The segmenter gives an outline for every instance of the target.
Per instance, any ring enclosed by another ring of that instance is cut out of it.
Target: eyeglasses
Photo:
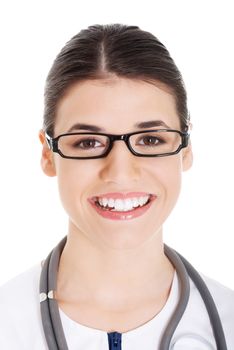
[[[172,155],[179,153],[181,149],[188,146],[189,137],[189,133],[170,129],[158,129],[154,130],[142,131],[118,135],[99,133],[87,133],[83,132],[79,133],[68,133],[62,134],[54,138],[50,137],[46,132],[46,138],[48,145],[52,151],[57,153],[62,157],[72,159],[93,159],[105,157],[110,153],[114,142],[119,140],[124,141],[130,152],[134,155],[140,157],[160,157]]]

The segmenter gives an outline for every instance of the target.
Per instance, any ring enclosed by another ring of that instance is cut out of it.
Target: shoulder
[[[234,291],[215,280],[204,275],[201,275],[207,286],[213,298],[220,316],[224,329],[228,334],[232,334],[232,340],[233,342],[232,345],[234,349],[234,335],[233,331],[234,317]]]
[[[0,348],[9,348],[13,349],[24,348],[32,348],[32,344],[36,350],[45,348],[42,342],[43,337],[41,336],[43,331],[40,320],[39,286],[41,267],[41,263],[37,263],[29,269],[16,276],[1,286],[0,287],[0,327],[1,331],[0,338]]]
[[[228,346],[228,348],[234,348],[234,335],[233,331],[234,317],[234,291],[215,280],[201,273],[200,274],[206,285],[214,301],[219,314],[220,319],[222,324]],[[210,333],[211,339],[213,338],[209,320],[206,308],[204,303],[193,281],[191,281],[190,285],[191,287],[189,307],[190,310],[193,315],[196,314],[193,319],[193,323],[196,324],[197,322],[197,328],[202,327],[201,333],[204,329],[204,338],[208,339],[206,338]]]
[[[189,349],[192,345],[198,349],[216,348],[212,329],[207,311],[203,300],[193,281],[190,278],[190,292],[189,301],[182,318],[173,337],[174,349]],[[233,330],[234,318],[234,291],[215,280],[206,276],[201,273],[199,273],[206,285],[214,301],[220,317],[226,340],[228,349],[234,349],[234,334]]]
[[[41,264],[37,263],[29,269],[14,277],[1,286],[0,287],[0,303],[1,309],[5,307],[3,306],[8,303],[14,304],[20,301],[21,303],[30,302],[35,298],[35,293],[39,294],[39,279],[41,268]]]
[[[234,291],[231,289],[225,286],[219,282],[203,274],[201,274],[201,276],[206,284],[219,310],[217,310],[223,314],[221,315],[231,315],[232,319],[233,322],[234,320]],[[193,288],[195,288],[194,283],[192,287]]]

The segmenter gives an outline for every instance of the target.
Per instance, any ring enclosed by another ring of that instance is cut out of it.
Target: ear
[[[182,167],[183,171],[186,171],[190,169],[193,163],[193,157],[192,146],[190,142],[189,145],[185,148],[182,151]]]
[[[45,133],[43,130],[40,130],[39,133],[39,137],[40,141],[42,144],[42,148],[41,165],[43,172],[48,176],[52,176],[50,177],[56,176],[56,170],[54,162],[53,152],[50,149],[48,145],[46,140]]]

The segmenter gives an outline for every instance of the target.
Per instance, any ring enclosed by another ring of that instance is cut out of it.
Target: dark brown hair
[[[114,76],[140,80],[155,84],[159,82],[166,86],[173,95],[175,99],[178,115],[180,120],[181,130],[186,130],[189,123],[189,118],[187,106],[187,95],[182,77],[178,69],[165,46],[151,33],[143,30],[136,26],[129,26],[121,24],[109,24],[105,25],[94,25],[82,30],[68,41],[56,58],[51,68],[46,81],[45,92],[45,97],[44,120],[43,129],[47,131],[49,135],[53,136],[56,116],[56,110],[59,101],[70,87],[76,82],[93,79],[109,79]]]

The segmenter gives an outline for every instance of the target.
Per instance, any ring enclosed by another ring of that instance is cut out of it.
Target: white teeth
[[[102,205],[105,207],[106,207],[108,203],[108,199],[106,198],[101,198],[100,200],[102,201]]]
[[[137,207],[139,204],[137,198],[134,197],[133,199],[132,197],[133,207]]]
[[[113,208],[114,211],[127,211],[132,210],[132,209],[137,207],[142,206],[147,203],[148,200],[150,196],[148,195],[146,196],[138,197],[123,199],[115,199],[115,200],[111,198],[97,198],[98,202],[102,207],[106,207]]]
[[[139,200],[140,206],[143,206],[147,201],[147,197],[140,197]]]
[[[114,206],[117,211],[119,211],[123,210],[123,201],[120,199],[116,199],[114,203]]]
[[[132,210],[133,208],[133,203],[131,199],[130,198],[125,200],[124,201],[124,211]]]
[[[110,198],[109,200],[108,198],[108,203],[107,203],[109,207],[114,207],[115,203],[114,199]]]

